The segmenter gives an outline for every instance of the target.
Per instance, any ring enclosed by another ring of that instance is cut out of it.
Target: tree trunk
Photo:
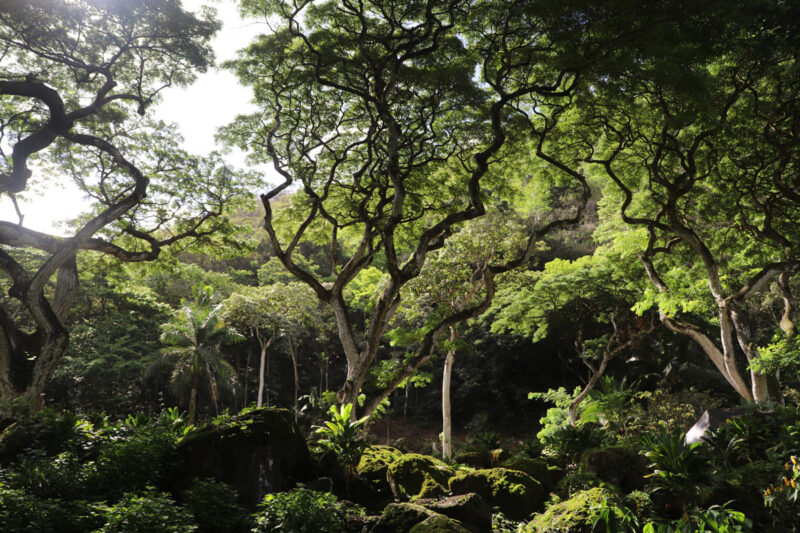
[[[290,343],[290,348],[293,368],[294,386],[294,414],[295,424],[298,420],[298,405],[299,383],[299,373],[296,342],[292,341]]]
[[[243,395],[243,403],[242,407],[243,409],[247,407],[248,392],[249,378],[249,373],[251,361],[252,351],[250,343],[248,343],[248,350],[246,362],[245,375],[245,379]]]
[[[455,356],[455,347],[451,344],[446,356],[443,370],[442,385],[442,418],[443,422],[442,433],[442,456],[443,460],[448,461],[452,458],[452,431],[451,402],[450,393],[452,372]],[[450,339],[451,343],[455,343],[457,336],[455,328],[450,325]]]
[[[265,379],[265,375],[268,370],[267,351],[275,339],[277,334],[277,330],[275,330],[269,340],[265,341],[260,332],[256,331],[256,335],[259,341],[261,347],[259,377],[259,387],[257,401],[257,407],[259,408],[264,405]],[[269,400],[267,394],[267,408]]]
[[[194,382],[190,394],[190,398],[188,410],[189,410],[189,417],[188,422],[190,426],[195,424],[197,393],[197,387]]]

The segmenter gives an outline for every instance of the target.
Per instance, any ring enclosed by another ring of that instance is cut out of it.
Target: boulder
[[[613,495],[598,486],[591,489],[577,492],[573,497],[553,505],[544,512],[538,515],[523,528],[523,533],[541,533],[557,531],[563,533],[592,533],[594,526],[594,521],[598,518],[600,505],[604,501],[610,502],[616,509],[619,503]],[[623,514],[619,511],[615,511],[621,520]]]
[[[705,410],[698,420],[686,434],[684,439],[686,444],[688,445],[700,442],[709,430],[717,428],[731,418],[737,418],[746,414],[748,410],[741,408],[718,408]]]
[[[389,466],[403,455],[402,451],[390,446],[369,446],[362,454],[357,467],[357,471],[359,475],[373,485],[379,493],[391,494],[391,488],[388,481],[388,472]]]
[[[410,533],[469,533],[471,532],[456,521],[450,519],[442,515],[436,515],[428,518],[411,528]]]
[[[473,493],[462,495],[451,496],[440,499],[417,499],[414,503],[458,521],[472,533],[492,533],[492,510],[480,495]]]
[[[304,482],[310,478],[311,462],[305,439],[294,423],[292,414],[287,409],[258,409],[230,419],[218,425],[212,424],[203,427],[185,437],[178,446],[178,452],[183,461],[176,483],[178,489],[187,488],[192,478],[214,478],[232,485],[238,492],[240,503],[252,508],[263,500],[264,494],[291,489],[298,482]]]
[[[380,518],[370,531],[370,533],[409,533],[413,527],[431,517],[440,516],[436,513],[420,505],[408,503],[393,503],[386,506]]]
[[[522,471],[541,483],[546,490],[553,487],[557,480],[550,479],[555,477],[550,470],[551,466],[545,461],[541,459],[537,459],[524,455],[515,455],[502,462],[499,466],[503,468]]]
[[[647,461],[637,451],[625,446],[615,446],[606,448],[596,448],[585,451],[582,456],[580,462],[581,470],[594,473],[601,481],[613,484],[626,493],[644,488],[644,476],[648,474]]]
[[[533,512],[539,509],[543,500],[545,493],[541,483],[522,471],[499,468],[495,468],[460,473],[450,479],[448,484],[451,494],[459,494],[478,493],[492,507],[497,507],[508,517],[515,520],[527,520]]]
[[[453,470],[445,463],[432,457],[419,454],[403,454],[390,464],[387,470],[387,477],[394,497],[399,500],[407,500],[411,499],[437,497],[445,494],[448,480],[453,474]]]

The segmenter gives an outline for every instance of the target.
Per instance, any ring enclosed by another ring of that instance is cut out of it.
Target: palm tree
[[[189,396],[188,408],[190,425],[195,423],[198,391],[206,387],[210,392],[211,398],[217,412],[220,387],[232,387],[235,377],[235,370],[223,357],[221,351],[222,345],[239,342],[245,338],[236,331],[226,325],[220,316],[220,305],[212,306],[213,289],[205,287],[196,293],[194,302],[183,306],[170,321],[162,325],[161,342],[167,346],[163,350],[164,355],[175,360],[170,380],[171,388],[178,398],[184,397],[188,390]]]

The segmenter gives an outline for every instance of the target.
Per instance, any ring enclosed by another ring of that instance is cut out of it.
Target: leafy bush
[[[198,530],[189,511],[180,507],[167,494],[156,491],[149,486],[145,491],[139,494],[128,493],[115,505],[109,508],[106,513],[106,523],[97,533],[186,533]]]
[[[324,426],[316,426],[316,433],[319,438],[318,445],[324,449],[334,452],[347,468],[350,474],[354,474],[362,452],[368,445],[366,441],[359,436],[359,427],[366,422],[367,416],[356,421],[351,420],[353,404],[346,404],[339,407],[331,406],[329,410],[330,420],[326,422]]]
[[[123,492],[132,492],[143,489],[146,485],[156,485],[165,479],[177,463],[175,435],[167,428],[157,425],[147,425],[133,430],[122,430],[116,435],[109,435],[108,441],[101,447],[96,460],[90,467],[87,482],[93,494],[101,499],[110,498],[115,501]]]
[[[31,450],[23,453],[18,459],[6,472],[6,477],[10,484],[28,494],[42,498],[54,498],[77,499],[85,494],[85,471],[83,465],[73,452],[66,451],[53,456],[47,456],[43,450]]]
[[[81,533],[94,530],[103,524],[102,515],[102,506],[79,500],[75,501],[66,501],[59,499],[42,499],[34,497],[18,489],[12,489],[0,482],[0,531],[7,533],[27,532],[48,533]]]
[[[752,522],[742,512],[729,508],[725,505],[716,505],[704,510],[692,510],[679,520],[668,523],[649,523],[644,526],[643,533],[692,533],[699,532],[732,533],[742,533],[754,531]]]
[[[582,402],[578,410],[579,420],[575,426],[570,424],[567,409],[578,389],[571,395],[562,387],[556,390],[552,389],[544,393],[530,393],[529,398],[547,401],[555,404],[540,421],[542,428],[537,437],[544,448],[544,452],[564,464],[579,457],[583,451],[592,448],[599,447],[609,439],[609,435],[589,420],[596,420],[598,415],[594,405],[589,401]],[[588,409],[590,413],[585,421],[582,416]]]
[[[765,506],[774,512],[775,523],[792,526],[795,531],[800,525],[800,483],[800,458],[793,455],[785,464],[785,469],[775,482],[764,491],[764,500]]]
[[[663,432],[653,435],[646,434],[640,438],[644,454],[649,460],[652,473],[648,475],[652,491],[664,491],[670,504],[678,504],[681,511],[685,511],[690,505],[703,502],[710,493],[712,482],[709,458],[699,448],[703,443],[687,445],[681,432]]]
[[[0,436],[0,463],[6,463],[12,460],[20,453],[26,450],[40,450],[45,454],[50,456],[66,451],[75,451],[84,448],[93,437],[91,424],[68,411],[58,411],[46,407],[31,417],[25,417],[9,425]]]
[[[205,480],[194,480],[192,487],[183,493],[184,506],[191,512],[199,526],[198,532],[221,533],[244,531],[249,528],[249,520],[247,512],[238,504],[236,491],[227,484],[211,479]]]
[[[345,526],[345,508],[332,494],[314,491],[300,487],[291,491],[264,495],[264,499],[259,506],[259,512],[255,514],[256,526],[251,530],[255,533],[271,533],[277,531],[289,533],[341,533]]]

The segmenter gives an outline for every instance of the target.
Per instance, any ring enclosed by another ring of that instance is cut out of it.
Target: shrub
[[[93,531],[103,523],[101,511],[101,506],[83,501],[66,501],[58,499],[40,499],[29,495],[20,490],[10,488],[0,482],[0,531],[7,533],[27,532],[48,533],[82,533],[88,531]]]
[[[96,461],[89,468],[87,483],[92,493],[99,499],[117,499],[125,492],[134,492],[142,489],[149,485],[157,485],[166,479],[178,461],[176,450],[176,438],[169,429],[156,425],[150,425],[113,437],[101,447]]]
[[[212,533],[223,533],[244,531],[249,528],[249,518],[247,512],[237,502],[237,492],[228,484],[212,479],[205,480],[194,480],[193,486],[182,494],[184,505],[192,514],[199,527],[198,531]]]
[[[53,456],[47,456],[43,450],[29,450],[21,454],[18,459],[7,471],[6,477],[11,485],[30,495],[41,498],[55,498],[78,499],[85,495],[85,473],[83,465],[73,452],[66,451]]]
[[[260,511],[255,514],[255,527],[251,530],[255,533],[270,533],[276,531],[296,533],[341,533],[345,527],[345,519],[346,515],[344,506],[330,493],[313,491],[300,486],[292,491],[271,494],[267,494],[259,506]]]
[[[359,427],[366,422],[367,416],[356,421],[351,421],[352,404],[346,404],[339,407],[331,406],[329,410],[330,418],[324,425],[316,427],[316,433],[319,437],[318,443],[321,448],[334,452],[347,468],[348,474],[354,474],[362,452],[367,446],[367,442],[359,436]]]
[[[689,505],[702,503],[710,494],[712,487],[711,466],[708,456],[699,448],[703,443],[697,443],[690,445],[685,444],[682,432],[663,432],[653,435],[642,435],[641,442],[645,455],[650,461],[649,467],[652,473],[647,476],[650,481],[651,491],[665,491],[669,508],[676,504],[679,508],[670,510],[684,512]]]
[[[40,450],[47,455],[54,455],[69,450],[74,451],[84,447],[92,437],[91,424],[73,414],[68,411],[58,411],[46,407],[31,417],[25,418],[11,424],[5,428],[0,436],[0,463],[8,463],[25,450]]]
[[[145,491],[139,494],[128,493],[115,505],[109,508],[106,514],[106,523],[97,533],[185,533],[196,531],[197,527],[190,512],[180,507],[165,493],[157,492],[149,486]]]

